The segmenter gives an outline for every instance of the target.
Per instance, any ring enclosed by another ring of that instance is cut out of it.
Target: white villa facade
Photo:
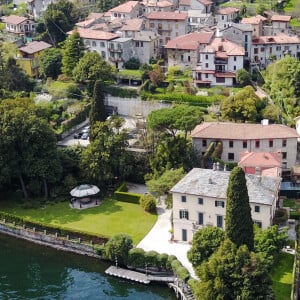
[[[188,242],[192,241],[194,233],[201,228],[208,226],[216,226],[225,229],[226,201],[226,194],[230,173],[229,171],[222,171],[218,170],[194,168],[181,180],[171,189],[173,200],[173,213],[174,235],[174,240]],[[281,179],[278,177],[267,177],[258,175],[246,174],[246,178],[252,218],[254,223],[264,229],[271,225],[275,214],[276,206]]]

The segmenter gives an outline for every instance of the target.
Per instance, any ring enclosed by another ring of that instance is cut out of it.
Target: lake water
[[[176,299],[174,293],[165,285],[144,285],[116,279],[105,275],[104,271],[109,265],[102,262],[96,259],[60,251],[50,248],[37,245],[21,240],[13,238],[0,234],[0,299],[20,299],[24,300],[29,299],[47,300],[58,299],[82,300],[86,299],[93,300],[102,299],[155,300],[172,300]]]

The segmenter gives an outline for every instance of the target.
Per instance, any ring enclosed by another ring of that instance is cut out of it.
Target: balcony
[[[192,226],[193,224],[192,230],[195,231],[199,231],[197,230],[202,229],[206,226],[203,224],[201,225],[196,222],[193,222]]]
[[[215,64],[222,65],[228,64],[228,61],[227,60],[219,59],[215,59],[214,62]]]
[[[116,49],[111,47],[109,47],[109,51],[113,53],[122,53],[123,51],[123,49],[121,48]]]

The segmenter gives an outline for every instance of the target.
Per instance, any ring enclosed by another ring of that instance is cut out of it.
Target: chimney
[[[258,178],[258,182],[261,183],[261,176],[262,178],[261,173],[261,168],[257,166],[255,169],[255,176],[256,174]]]
[[[269,120],[267,119],[263,119],[262,121],[261,119],[261,123],[264,127],[265,126],[269,125]]]

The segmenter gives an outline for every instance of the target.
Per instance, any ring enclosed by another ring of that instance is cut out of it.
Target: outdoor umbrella
[[[73,197],[79,198],[89,196],[96,195],[100,190],[97,186],[88,184],[82,184],[84,185],[80,185],[71,190],[70,194],[71,194],[72,198]]]

